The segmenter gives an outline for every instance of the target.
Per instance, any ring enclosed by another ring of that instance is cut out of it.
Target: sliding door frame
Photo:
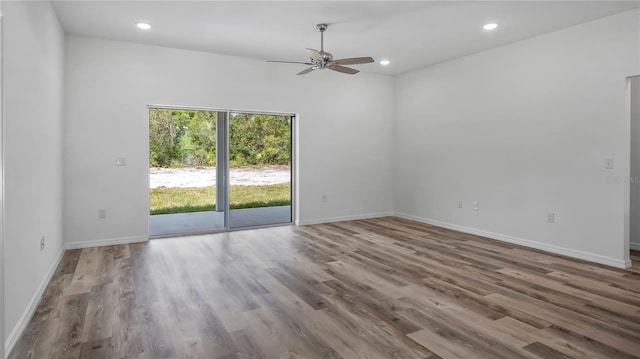
[[[197,111],[216,112],[217,116],[216,127],[216,134],[217,150],[221,138],[218,125],[223,123],[224,133],[222,146],[224,155],[223,167],[221,171],[219,169],[219,163],[216,163],[216,187],[219,182],[218,177],[222,172],[225,189],[224,191],[220,191],[216,188],[216,202],[218,202],[218,193],[224,192],[224,200],[225,205],[224,216],[224,225],[220,230],[204,231],[196,231],[183,234],[150,236],[150,238],[162,238],[178,236],[189,234],[195,235],[219,233],[226,232],[250,229],[285,226],[296,224],[298,203],[298,185],[297,181],[298,147],[297,131],[298,114],[285,111],[281,112],[246,110],[226,109],[211,107],[169,105],[162,105],[147,105],[147,121],[149,121],[149,114],[151,109],[186,110]],[[290,150],[291,156],[290,163],[290,222],[255,226],[247,226],[230,228],[230,192],[229,141],[231,113],[254,114],[258,114],[282,116],[286,116],[290,118],[291,125],[289,130],[290,136]],[[223,120],[218,120],[218,114],[225,113]],[[147,166],[149,161],[149,146],[147,149]],[[149,134],[147,131],[147,146],[149,145]],[[150,201],[148,197],[148,204],[150,213]],[[150,193],[150,186],[147,192]]]

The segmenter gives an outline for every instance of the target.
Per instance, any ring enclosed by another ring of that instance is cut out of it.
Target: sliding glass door
[[[186,109],[158,107],[151,107],[149,111],[150,235],[154,237],[209,233],[237,228],[292,223],[292,124],[294,117],[290,115]]]

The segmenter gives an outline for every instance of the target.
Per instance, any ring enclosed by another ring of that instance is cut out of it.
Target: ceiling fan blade
[[[329,69],[340,72],[353,75],[359,72],[359,70],[339,65],[334,65],[336,64],[328,66]]]
[[[315,70],[317,68],[315,66],[308,68],[296,74],[298,75],[302,75],[306,74]]]
[[[284,63],[297,64],[314,65],[313,63],[307,62],[301,62],[285,61],[271,60],[267,60],[267,62],[274,63]]]
[[[312,59],[321,63],[324,61],[322,54],[318,51],[313,49],[307,48],[308,52],[309,51],[311,59]]]
[[[356,58],[349,58],[333,60],[331,63],[341,65],[350,65],[361,64],[370,63],[374,62],[374,59],[370,57],[358,57]]]

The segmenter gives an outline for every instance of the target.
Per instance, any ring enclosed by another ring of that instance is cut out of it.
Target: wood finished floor
[[[161,239],[146,243],[67,251],[31,321],[9,358],[424,358],[640,358],[640,266],[620,270],[548,254],[466,234],[390,217],[386,218],[299,227],[282,227],[176,239]],[[634,252],[634,260],[640,263],[640,253]]]

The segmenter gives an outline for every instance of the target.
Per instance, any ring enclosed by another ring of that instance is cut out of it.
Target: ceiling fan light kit
[[[306,48],[309,52],[310,58],[309,62],[274,61],[267,61],[271,62],[301,64],[309,65],[310,67],[297,73],[297,75],[303,75],[316,70],[328,69],[347,74],[354,75],[360,71],[343,65],[351,65],[373,63],[374,59],[370,57],[347,58],[334,60],[332,54],[324,51],[324,32],[328,29],[328,24],[317,24],[316,29],[320,32],[321,38],[321,42],[320,51],[314,49]]]

